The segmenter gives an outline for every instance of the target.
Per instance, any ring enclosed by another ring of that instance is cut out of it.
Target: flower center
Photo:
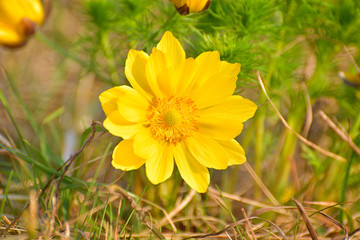
[[[179,142],[183,141],[187,137],[191,136],[192,132],[197,130],[197,118],[196,113],[197,109],[194,103],[191,99],[187,98],[182,98],[168,97],[170,98],[154,99],[150,105],[149,110],[148,121],[146,125],[150,130],[153,137],[159,141],[164,141],[175,145]]]
[[[181,120],[181,115],[177,110],[171,109],[164,115],[164,122],[170,127],[177,125]]]

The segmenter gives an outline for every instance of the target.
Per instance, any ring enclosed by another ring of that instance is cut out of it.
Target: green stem
[[[340,203],[344,203],[346,200],[346,192],[348,184],[348,182],[350,175],[351,167],[353,160],[355,156],[355,152],[353,151],[352,155],[349,161],[348,160],[345,176],[343,182],[341,191],[340,196]],[[344,213],[342,208],[340,208],[339,219],[341,224],[342,222],[343,224],[343,215]]]
[[[28,154],[29,152],[29,151],[25,143],[25,140],[16,122],[14,117],[13,116],[7,101],[1,89],[0,90],[0,100],[4,106],[17,132],[19,136],[21,141],[20,141],[23,147]]]
[[[119,85],[119,79],[120,79],[117,71],[115,62],[114,57],[114,53],[111,47],[109,40],[109,36],[108,32],[103,32],[101,35],[101,42],[103,49],[107,62],[107,63],[110,73],[111,78],[113,85]]]
[[[0,215],[3,215],[3,213],[5,205],[6,200],[8,200],[8,196],[7,196],[10,184],[12,179],[13,173],[13,171],[11,171],[9,175],[7,183],[4,191],[3,196],[4,197],[2,202],[1,204],[0,211]]]
[[[2,148],[9,152],[10,153],[15,155],[23,160],[29,164],[38,168],[43,172],[48,174],[49,175],[54,175],[54,174],[58,177],[60,177],[62,173],[61,171],[57,171],[42,164],[19,152],[4,145],[0,143],[0,148]],[[86,182],[76,178],[65,176],[63,181],[69,184],[71,183],[73,184],[75,183],[83,186],[87,186]]]

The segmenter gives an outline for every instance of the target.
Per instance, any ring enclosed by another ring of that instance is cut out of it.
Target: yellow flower
[[[104,122],[105,127],[111,134],[124,138],[114,149],[112,164],[115,168],[126,171],[136,169],[145,164],[147,178],[155,185],[168,179],[172,174],[175,162],[182,177],[190,187],[199,192],[205,192],[210,180],[208,168],[224,169],[231,165],[241,164],[246,161],[244,150],[234,138],[241,133],[243,127],[242,123],[253,116],[257,108],[254,103],[237,95],[232,95],[236,87],[237,76],[240,71],[240,63],[231,64],[225,61],[220,61],[219,51],[205,52],[194,58],[185,58],[185,53],[180,43],[170,32],[166,32],[157,46],[153,48],[149,57],[144,51],[130,50],[125,65],[125,74],[133,88],[124,85],[112,88],[103,92],[99,98],[107,117]]]
[[[212,0],[170,0],[175,6],[178,12],[183,15],[186,15],[190,13],[194,13],[201,12],[209,8],[211,1]]]
[[[353,74],[346,72],[341,71],[337,73],[343,81],[348,85],[353,87],[360,88],[360,73]]]
[[[34,33],[37,25],[42,25],[45,16],[44,11],[41,0],[0,0],[0,45],[15,47],[21,45],[27,40],[28,36]]]

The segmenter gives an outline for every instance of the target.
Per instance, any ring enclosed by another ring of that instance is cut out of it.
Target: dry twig
[[[236,201],[240,202],[257,207],[264,208],[268,207],[272,207],[271,205],[267,205],[267,204],[256,201],[251,199],[240,197],[240,196],[224,192],[221,192],[221,195],[226,198]],[[218,190],[212,187],[210,187],[209,186],[208,191],[209,194],[213,194],[217,196],[220,196],[220,194]]]
[[[344,45],[344,48],[351,61],[356,69],[358,73],[360,73],[360,69],[353,56],[350,51],[346,45]]]
[[[130,204],[133,209],[137,212],[139,216],[141,221],[154,233],[157,238],[161,239],[165,239],[165,238],[157,228],[153,227],[153,225],[151,221],[149,219],[146,211],[142,208],[139,205],[132,196],[131,196],[121,187],[117,185],[112,186],[115,187],[118,191]]]
[[[24,213],[26,209],[27,210],[30,206],[30,203],[32,202],[29,201],[22,211],[19,215],[19,216],[14,219],[6,228],[6,229],[3,230],[0,236],[0,237],[5,236],[8,231],[18,222]],[[35,197],[35,199],[38,199],[43,193],[43,191],[41,190],[39,190]]]
[[[281,236],[281,237],[285,239],[286,237],[285,233],[281,230],[281,228],[272,222],[266,219],[261,218],[254,216],[255,217],[250,217],[247,219],[242,219],[234,223],[230,224],[222,230],[215,233],[211,233],[202,235],[196,235],[184,238],[184,240],[192,238],[204,238],[218,236],[229,231],[233,229],[237,226],[242,224],[248,221],[249,220],[255,219],[259,219],[264,221],[268,223],[274,227]]]
[[[317,234],[312,225],[308,216],[307,215],[305,210],[303,206],[295,199],[294,200],[294,201],[304,221],[307,228],[312,239],[313,240],[318,240],[318,238]]]
[[[73,162],[83,151],[88,144],[94,139],[96,131],[96,125],[99,124],[103,124],[93,121],[91,125],[92,129],[92,132],[90,136],[85,142],[81,148],[75,153],[71,155],[69,159],[62,165],[60,169],[64,167],[65,165],[65,167],[61,175],[57,184],[56,192],[55,196],[58,197],[60,192],[60,185],[66,173]]]
[[[255,171],[252,169],[251,165],[247,162],[246,162],[243,164],[246,169],[253,179],[258,185],[263,192],[269,199],[273,204],[277,206],[280,205],[280,204],[270,191],[268,189],[262,181],[257,175]]]
[[[271,105],[277,114],[284,126],[294,134],[298,137],[297,138],[305,144],[318,151],[324,155],[330,157],[334,159],[342,162],[346,162],[347,160],[343,157],[341,156],[326,150],[305,138],[290,127],[284,118],[271,100],[267,93],[263,82],[259,72],[257,72],[258,78],[259,83],[263,91],[263,92]]]
[[[250,229],[252,238],[255,240],[256,240],[256,237],[251,224],[243,207],[242,210],[242,211],[246,221]]]
[[[354,142],[352,141],[351,137],[347,135],[338,127],[337,126],[323,111],[320,111],[319,113],[321,117],[329,126],[329,127],[333,129],[335,133],[351,147],[360,157],[360,148],[356,146]]]
[[[160,226],[161,226],[165,225],[167,221],[169,221],[175,216],[183,209],[188,205],[191,200],[192,200],[196,193],[193,189],[191,189],[188,195],[181,201],[179,205],[178,205],[164,218],[160,220]]]
[[[65,165],[65,169],[60,177],[57,187],[57,195],[60,188],[60,184],[67,170],[70,166],[73,161],[77,158],[84,149],[93,139],[95,135],[96,131],[96,124],[102,124],[94,121],[92,124],[92,132],[91,136],[87,139],[79,151],[74,154],[61,166],[57,169],[56,173],[51,176],[51,177],[42,189],[37,193],[36,198],[37,200],[44,194],[58,174],[58,173]],[[25,211],[26,210],[30,207],[30,202],[27,203],[27,204],[19,215],[19,216],[14,219],[7,227],[5,230],[3,230],[0,236],[4,236],[20,219]]]

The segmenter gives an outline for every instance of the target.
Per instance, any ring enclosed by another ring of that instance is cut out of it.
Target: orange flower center
[[[170,110],[166,112],[163,119],[166,125],[170,127],[176,126],[181,120],[181,115],[178,111],[174,109],[170,109]]]
[[[193,131],[197,131],[197,118],[196,113],[197,109],[196,106],[192,100],[188,98],[181,98],[169,97],[171,98],[154,99],[149,108],[149,116],[147,125],[150,129],[152,136],[159,141],[165,141],[175,145],[191,135]]]

